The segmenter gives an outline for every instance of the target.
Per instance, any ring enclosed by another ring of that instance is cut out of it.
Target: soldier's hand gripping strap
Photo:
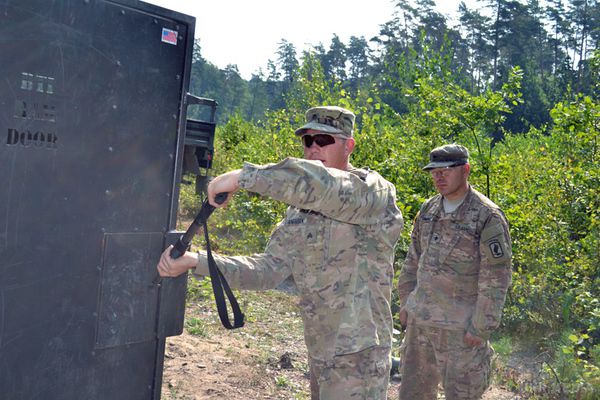
[[[213,291],[218,312],[221,321],[224,327],[228,329],[234,329],[244,326],[244,314],[242,313],[238,303],[225,278],[217,267],[212,255],[208,233],[207,225],[207,221],[209,217],[215,209],[206,199],[202,204],[201,208],[193,222],[185,233],[180,238],[171,250],[170,255],[173,258],[179,258],[189,247],[193,238],[202,225],[205,237],[207,253],[207,258]],[[234,324],[231,325],[227,310],[227,307],[223,291],[224,290],[229,300],[234,316]],[[220,193],[215,196],[215,201],[220,204],[224,202],[227,198],[228,193]]]

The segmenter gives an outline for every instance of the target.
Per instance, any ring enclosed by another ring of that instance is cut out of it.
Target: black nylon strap
[[[235,297],[222,273],[218,268],[212,254],[209,238],[206,219],[203,224],[205,240],[206,244],[207,258],[213,291],[219,317],[223,326],[228,329],[236,329],[244,326],[244,316]],[[223,291],[227,295],[234,317],[234,324],[232,325],[229,318],[225,297]]]

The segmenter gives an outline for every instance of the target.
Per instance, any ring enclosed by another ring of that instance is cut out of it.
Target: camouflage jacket
[[[511,245],[507,221],[501,210],[485,196],[470,187],[466,197],[454,213],[446,214],[443,209],[442,196],[438,194],[424,203],[416,218],[411,238],[411,244],[398,283],[401,305],[418,324],[451,329],[463,329],[485,339],[499,324],[507,290],[511,280]]]
[[[392,285],[394,249],[403,224],[401,213],[396,205],[394,186],[375,172],[356,169],[345,171],[324,167],[320,162],[289,158],[280,163],[261,166],[245,163],[239,179],[242,188],[265,195],[290,205],[284,218],[273,231],[264,253],[246,257],[242,256],[228,257],[214,255],[216,263],[227,279],[231,287],[256,290],[275,288],[291,274],[298,288],[304,325],[305,339],[310,356],[323,361],[331,360],[335,355],[354,353],[375,345],[390,347],[393,327],[390,306]],[[200,257],[195,274],[206,275],[208,270],[205,257]]]

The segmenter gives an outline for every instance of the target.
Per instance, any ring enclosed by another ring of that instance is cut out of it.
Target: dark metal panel
[[[153,340],[155,336],[154,328],[156,324],[156,310],[159,286],[147,283],[152,281],[157,272],[146,267],[154,264],[160,255],[163,242],[163,233],[130,233],[106,234],[101,268],[102,274],[100,282],[100,297],[97,323],[96,348],[102,348],[119,346]]]
[[[0,172],[0,338],[0,399],[108,399],[145,400],[159,397],[157,377],[162,371],[164,340],[157,338],[160,291],[152,284],[157,257],[164,247],[163,236],[173,226],[178,193],[175,183],[180,170],[185,106],[182,100],[187,92],[194,19],[137,1],[73,0],[0,0]],[[173,36],[163,39],[163,28],[177,33]],[[144,302],[126,293],[131,290]],[[168,294],[181,297],[181,290]],[[117,322],[109,320],[116,311]],[[179,299],[160,304],[176,304]]]

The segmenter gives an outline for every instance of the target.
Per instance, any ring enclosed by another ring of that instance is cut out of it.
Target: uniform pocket
[[[479,255],[479,240],[476,234],[471,230],[459,230],[454,233],[456,236],[453,241],[455,244],[450,250],[445,261],[453,271],[460,275],[470,275],[477,274],[480,256]]]

